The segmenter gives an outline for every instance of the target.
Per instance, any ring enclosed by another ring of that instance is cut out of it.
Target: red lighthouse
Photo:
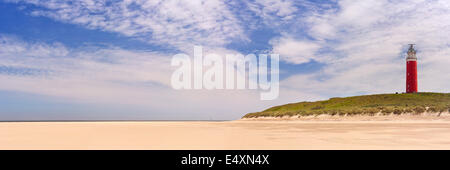
[[[414,48],[414,44],[409,44],[410,46],[407,53],[406,64],[406,93],[417,93],[418,91],[417,72],[417,62],[416,51]]]

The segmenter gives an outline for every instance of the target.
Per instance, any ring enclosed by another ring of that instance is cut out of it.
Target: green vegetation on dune
[[[439,113],[449,111],[450,107],[450,93],[405,93],[401,94],[385,94],[369,95],[339,98],[333,98],[324,101],[308,102],[302,102],[283,105],[270,108],[261,112],[251,113],[246,114],[243,118],[266,117],[296,116],[297,115],[303,116],[324,114],[337,115],[353,115],[360,114],[373,115],[380,112],[384,114],[418,113],[429,112],[434,112]]]

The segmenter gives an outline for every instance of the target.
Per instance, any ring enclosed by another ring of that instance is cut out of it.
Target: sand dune
[[[243,118],[243,120],[256,120],[260,121],[271,120],[281,120],[304,121],[450,121],[450,113],[446,112],[438,113],[426,112],[419,114],[410,113],[394,114],[393,113],[389,114],[383,114],[380,112],[373,115],[359,114],[361,115],[337,115],[323,114],[319,115],[299,116],[293,116],[271,117],[263,117],[265,116],[250,118]]]
[[[0,122],[0,149],[450,149],[450,123],[446,121],[403,121],[399,122],[389,121],[354,121],[350,122],[340,121],[307,121],[239,121],[211,122],[157,122],[37,122]]]

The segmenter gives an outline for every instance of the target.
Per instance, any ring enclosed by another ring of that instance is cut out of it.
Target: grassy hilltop
[[[416,113],[431,112],[437,112],[437,113],[450,111],[450,93],[404,93],[402,94],[385,94],[369,95],[339,98],[333,98],[323,101],[294,103],[278,106],[276,106],[260,112],[246,114],[243,118],[247,118],[264,117],[268,116],[272,117],[291,116],[297,116],[295,115],[303,116],[324,114],[337,115],[353,115],[360,114],[373,115],[379,112],[386,114]]]

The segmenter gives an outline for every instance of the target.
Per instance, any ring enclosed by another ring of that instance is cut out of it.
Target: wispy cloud
[[[222,46],[236,39],[245,39],[240,23],[230,11],[225,3],[221,1],[201,0],[184,1],[170,0],[162,0],[148,1],[144,0],[130,1],[94,1],[90,0],[74,1],[44,0],[10,0],[14,2],[32,4],[40,8],[35,9],[30,13],[35,16],[46,16],[63,22],[81,25],[91,29],[98,29],[106,31],[119,33],[126,36],[137,38],[150,43],[171,45],[181,49],[188,48],[184,46],[195,44],[215,47]]]

